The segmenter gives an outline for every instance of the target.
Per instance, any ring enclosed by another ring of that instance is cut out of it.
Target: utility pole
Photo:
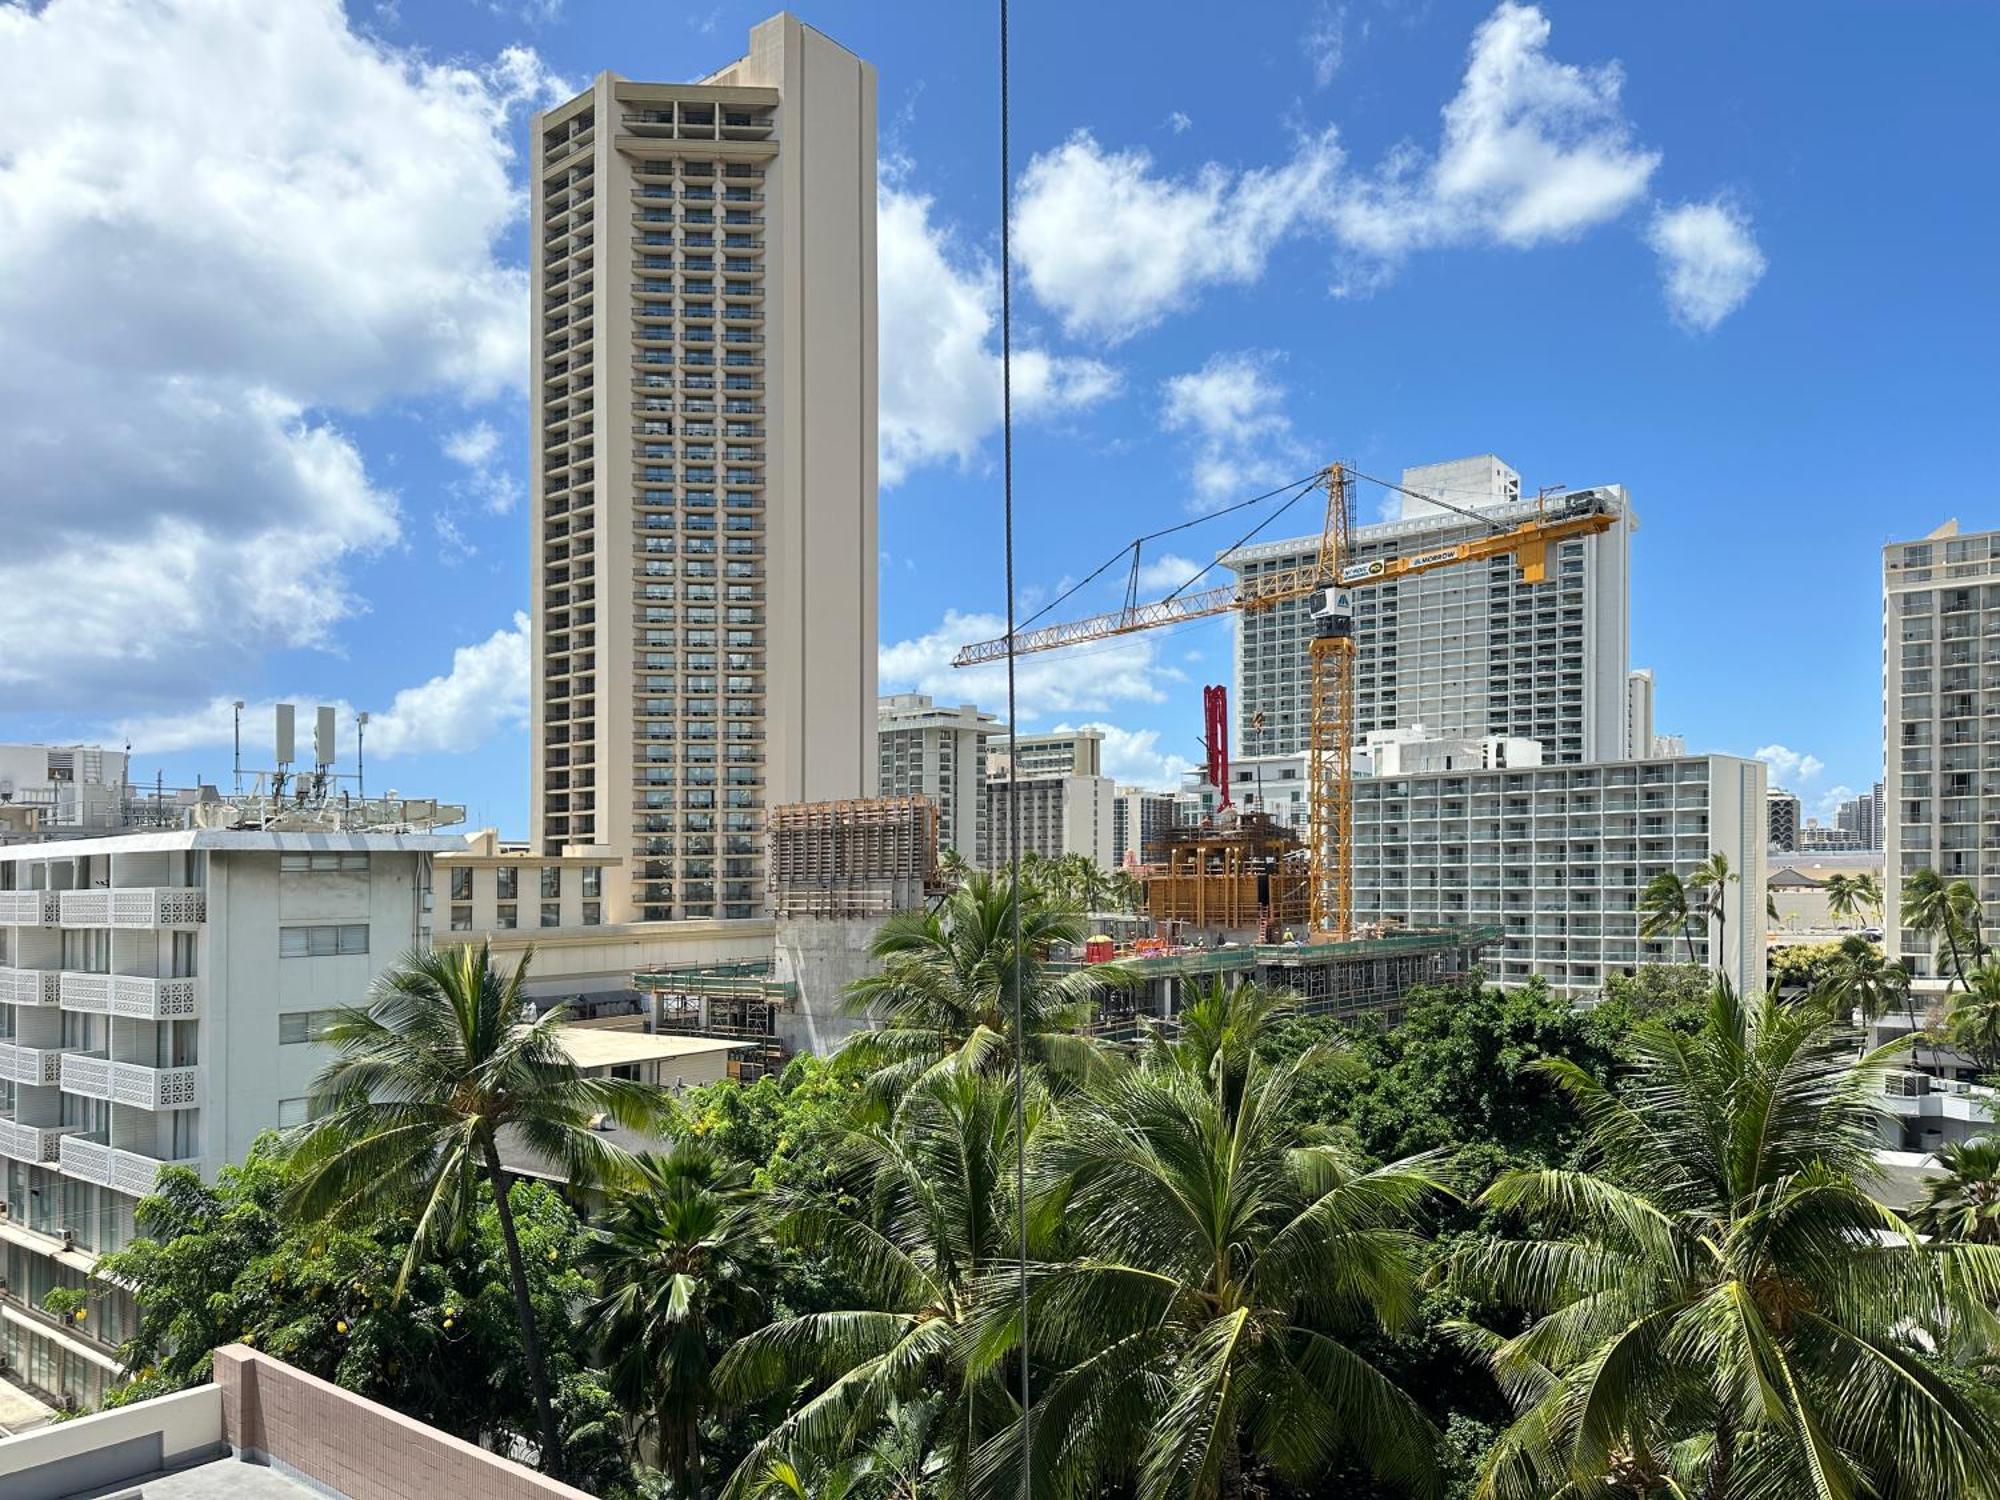
[[[365,805],[365,728],[371,719],[368,711],[360,711],[357,715],[357,799]]]
[[[241,716],[246,705],[244,700],[235,700],[233,704],[234,724],[234,740],[233,795],[240,797],[242,789],[241,752]]]

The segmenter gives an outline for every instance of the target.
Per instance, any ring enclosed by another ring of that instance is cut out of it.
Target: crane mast
[[[1327,493],[1325,521],[1313,562],[1240,578],[1235,584],[1139,603],[1132,588],[1124,608],[961,647],[952,664],[963,667],[1090,642],[1227,613],[1250,613],[1303,599],[1314,630],[1308,645],[1309,725],[1307,749],[1311,923],[1314,932],[1345,939],[1352,934],[1352,761],[1355,725],[1354,591],[1464,563],[1512,555],[1525,583],[1546,582],[1548,549],[1564,540],[1599,534],[1618,524],[1619,515],[1598,491],[1587,491],[1538,506],[1536,515],[1509,528],[1490,522],[1494,531],[1405,557],[1355,558],[1353,475],[1338,462],[1319,472],[1312,483]]]

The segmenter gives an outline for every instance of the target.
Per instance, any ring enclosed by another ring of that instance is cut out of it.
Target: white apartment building
[[[1041,775],[1017,778],[995,777],[986,782],[989,868],[997,870],[1010,863],[1013,845],[1010,802],[1018,802],[1021,851],[1055,859],[1074,853],[1083,855],[1108,871],[1114,869],[1114,783],[1107,777],[1084,775]]]
[[[1923,977],[1940,972],[1929,941],[1903,928],[1898,920],[1903,879],[1918,869],[1933,868],[1948,881],[1970,881],[1989,912],[2000,898],[2000,746],[2000,532],[1959,533],[1955,520],[1917,541],[1889,544],[1884,550],[1884,883],[1889,945]]]
[[[874,68],[793,17],[781,14],[752,28],[747,55],[696,83],[642,83],[604,72],[583,95],[535,117],[532,130],[533,353],[532,358],[533,845],[548,856],[573,850],[604,861],[606,916],[615,921],[757,918],[767,909],[763,809],[775,803],[872,795],[876,761],[877,517],[876,82]]]
[[[125,753],[93,745],[0,744],[0,843],[21,839],[86,835],[118,828],[126,817],[128,759]]]
[[[923,795],[938,808],[938,848],[956,851],[974,867],[983,867],[986,856],[986,767],[990,744],[1004,733],[993,716],[968,703],[953,708],[937,706],[929,695],[911,693],[882,696],[878,716],[878,788],[883,797]]]
[[[1653,754],[1655,685],[1654,673],[1648,668],[1639,668],[1628,672],[1626,696],[1625,754],[1635,759]]]
[[[1011,743],[1003,730],[989,741],[987,776],[1002,777],[1012,774],[1016,764],[1020,776],[1102,776],[1103,731],[1092,729],[1062,730],[1036,735],[1018,734]]]
[[[1504,929],[1503,947],[1487,967],[1492,978],[1512,985],[1539,973],[1556,990],[1579,998],[1599,994],[1609,976],[1651,961],[1684,956],[1685,943],[1640,940],[1638,902],[1646,883],[1665,870],[1686,877],[1713,852],[1723,853],[1740,879],[1729,887],[1720,955],[1715,932],[1693,939],[1697,959],[1723,968],[1743,993],[1762,990],[1765,975],[1766,767],[1760,761],[1710,756],[1356,778],[1354,785],[1354,914],[1357,924],[1492,925]]]
[[[1158,791],[1138,786],[1117,786],[1114,793],[1112,862],[1122,869],[1128,862],[1128,852],[1132,862],[1149,863],[1162,859],[1178,825],[1178,799],[1173,792]]]
[[[1800,835],[1803,823],[1802,806],[1799,797],[1783,788],[1771,788],[1767,795],[1768,840],[1770,849],[1776,852],[1793,852],[1800,847]]]
[[[207,1174],[246,1155],[258,1132],[305,1121],[310,1087],[329,1055],[310,1039],[332,1009],[364,1001],[376,975],[431,936],[431,860],[464,841],[435,835],[193,831],[128,834],[0,848],[0,1154],[5,1190],[0,1232],[7,1279],[0,1297],[0,1346],[13,1377],[49,1397],[94,1406],[119,1367],[112,1351],[132,1330],[133,1306],[120,1292],[93,1304],[87,1322],[57,1324],[39,1310],[51,1287],[82,1287],[98,1256],[130,1241],[135,1201],[150,1190],[162,1165],[187,1164]]]
[[[1840,803],[1836,813],[1836,828],[1854,834],[1859,841],[1857,847],[1863,850],[1879,850],[1882,846],[1884,783],[1877,781],[1871,791]]]
[[[1356,590],[1356,736],[1421,721],[1437,735],[1476,738],[1492,735],[1541,741],[1549,759],[1559,764],[1614,759],[1626,754],[1629,636],[1629,546],[1636,519],[1622,485],[1601,489],[1622,521],[1598,536],[1562,542],[1553,551],[1549,581],[1528,586],[1511,556],[1449,568]],[[1303,599],[1244,614],[1237,643],[1237,743],[1258,754],[1287,754],[1305,749],[1310,725],[1307,647],[1313,631]],[[1510,527],[1536,514],[1536,501],[1522,498],[1519,475],[1498,460],[1490,457],[1404,470],[1405,486],[1475,510],[1491,525]],[[1426,552],[1486,533],[1491,526],[1405,496],[1399,518],[1357,528],[1356,560]],[[1252,545],[1224,554],[1223,563],[1244,577],[1311,563],[1320,539],[1312,536]]]

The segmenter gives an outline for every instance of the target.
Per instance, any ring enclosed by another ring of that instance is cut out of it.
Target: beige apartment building
[[[535,651],[531,841],[537,852],[601,869],[595,902],[603,922],[761,918],[767,907],[763,809],[778,802],[871,795],[875,787],[877,560],[876,80],[872,66],[783,14],[753,27],[748,54],[695,84],[640,83],[605,72],[580,96],[535,118],[533,130],[533,620]]]

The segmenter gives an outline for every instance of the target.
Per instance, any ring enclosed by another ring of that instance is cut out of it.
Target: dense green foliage
[[[1180,1015],[1127,1047],[1090,1036],[1091,991],[1049,953],[1083,934],[1078,899],[1037,874],[1017,913],[1005,880],[971,875],[941,909],[890,923],[855,1002],[884,1025],[832,1058],[795,1058],[778,1076],[663,1095],[583,1088],[519,1005],[518,976],[405,969],[344,1026],[330,1114],[298,1140],[269,1142],[212,1188],[174,1172],[142,1207],[143,1239],[109,1263],[145,1307],[125,1400],[203,1379],[214,1346],[240,1338],[435,1424],[505,1451],[537,1450],[592,1491],[631,1500],[1016,1496],[1088,1500],[1388,1500],[1395,1496],[1890,1500],[1947,1494],[1999,1500],[2000,1192],[1991,1143],[1956,1149],[1908,1223],[1870,1196],[1881,1056],[1863,1059],[1849,1017],[1901,1003],[1909,976],[1858,935],[1804,957],[1772,995],[1741,1002],[1697,963],[1649,964],[1581,1010],[1536,982],[1505,992],[1476,978],[1405,994],[1393,1026],[1347,1026],[1299,1011],[1295,997],[1224,982],[1182,994]],[[1982,918],[1940,882],[1935,904],[1960,1043],[2000,1034],[2000,966],[1988,966]],[[1648,904],[1664,942],[1722,930],[1721,896],[1736,877],[1718,862]],[[499,1119],[569,1169],[593,1224],[546,1187],[510,1180],[489,1149]],[[585,1104],[660,1123],[659,1154],[630,1159],[588,1129]]]

